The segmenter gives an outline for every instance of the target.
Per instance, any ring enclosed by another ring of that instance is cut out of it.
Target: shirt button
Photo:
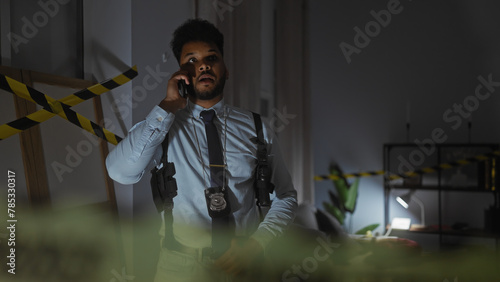
[[[157,119],[159,122],[163,121],[163,117],[157,117]]]

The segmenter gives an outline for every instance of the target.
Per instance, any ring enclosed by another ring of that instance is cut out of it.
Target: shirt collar
[[[199,105],[192,103],[188,98],[188,105],[190,110],[193,117],[197,119],[200,119],[200,113],[203,111],[212,109],[215,110],[216,114],[219,119],[224,118],[225,113],[224,109],[225,109],[224,97],[223,99],[213,106],[209,108],[205,108]]]

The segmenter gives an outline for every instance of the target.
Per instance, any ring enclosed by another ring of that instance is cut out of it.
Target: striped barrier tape
[[[49,119],[56,115],[58,115],[72,123],[93,134],[115,145],[123,139],[109,131],[70,109],[70,107],[74,106],[84,101],[98,96],[130,81],[138,74],[136,65],[123,73],[113,78],[81,90],[61,99],[56,100],[22,83],[4,75],[0,75],[0,89],[10,92],[22,98],[36,103],[42,106],[43,109],[31,114],[0,126],[0,141]]]
[[[491,152],[451,162],[439,164],[434,166],[421,168],[421,169],[410,171],[400,174],[394,174],[389,171],[384,171],[382,170],[378,171],[355,173],[339,175],[330,174],[328,175],[322,175],[314,176],[314,181],[334,180],[338,180],[342,178],[367,177],[381,175],[386,175],[388,180],[394,180],[398,179],[407,178],[428,173],[432,173],[465,165],[477,162],[484,161],[490,158],[500,156],[500,150]]]

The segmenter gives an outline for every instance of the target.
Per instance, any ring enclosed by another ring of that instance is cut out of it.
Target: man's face
[[[187,70],[189,72],[191,83],[188,87],[190,94],[196,98],[202,100],[210,100],[222,94],[223,89],[228,75],[221,53],[215,44],[197,41],[185,43],[181,53],[180,61],[181,69]]]

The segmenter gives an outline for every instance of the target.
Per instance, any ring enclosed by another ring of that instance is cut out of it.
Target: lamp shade
[[[409,203],[415,190],[411,190],[411,191],[401,196],[399,196],[396,198],[397,202],[401,204],[405,209],[408,209],[409,205]]]

